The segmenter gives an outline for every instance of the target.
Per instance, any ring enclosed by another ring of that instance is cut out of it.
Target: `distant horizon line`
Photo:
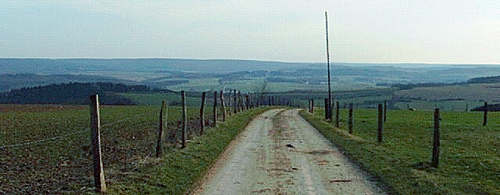
[[[18,60],[27,59],[38,59],[55,60],[76,59],[109,60],[145,60],[149,59],[168,60],[187,60],[210,61],[246,61],[269,62],[289,63],[300,64],[326,64],[326,62],[299,62],[276,60],[271,60],[249,59],[225,58],[188,58],[166,57],[0,57],[0,59],[14,59]],[[346,64],[381,64],[395,65],[399,64],[404,65],[418,64],[425,65],[495,65],[500,66],[500,63],[451,63],[429,62],[331,62],[329,63]]]

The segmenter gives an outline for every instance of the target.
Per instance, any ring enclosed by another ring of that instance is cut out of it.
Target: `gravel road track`
[[[229,146],[206,176],[198,188],[194,190],[195,194],[385,194],[382,190],[376,186],[374,181],[356,165],[351,162],[334,146],[327,140],[314,128],[298,114],[298,110],[286,110],[276,109],[265,112],[253,120],[246,128]]]

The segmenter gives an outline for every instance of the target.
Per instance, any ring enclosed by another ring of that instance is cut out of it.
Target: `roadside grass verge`
[[[350,158],[375,177],[379,178],[384,188],[391,194],[500,194],[500,142],[500,113],[489,113],[489,125],[485,127],[480,126],[482,113],[446,112],[442,112],[441,131],[441,152],[439,168],[433,168],[429,166],[432,150],[433,113],[422,111],[413,112],[404,110],[389,110],[388,119],[384,126],[384,141],[380,144],[376,142],[377,123],[376,110],[364,109],[354,110],[354,135],[347,134],[346,120],[347,110],[341,110],[341,125],[340,129],[333,127],[333,123],[324,121],[324,111],[319,109],[313,114],[301,110],[300,115],[308,121],[329,140],[340,148]]]
[[[224,123],[220,122],[217,128],[208,128],[203,136],[196,137],[188,143],[185,149],[169,148],[165,155],[160,159],[152,159],[148,165],[143,166],[129,175],[127,175],[128,179],[113,183],[109,186],[109,192],[114,194],[184,194],[192,189],[193,185],[201,178],[217,159],[219,155],[223,152],[228,145],[246,126],[252,119],[270,108],[259,108],[236,114],[231,117]]]

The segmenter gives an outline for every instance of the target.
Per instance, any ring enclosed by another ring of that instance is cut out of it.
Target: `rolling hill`
[[[201,91],[228,88],[236,88],[245,91],[254,91],[266,85],[268,91],[313,90],[326,90],[327,73],[325,63],[297,63],[270,61],[240,60],[227,60],[223,59],[207,60],[155,58],[146,59],[0,59],[0,69],[2,73],[0,77],[0,91],[25,87],[57,83],[74,82],[107,82],[133,84],[143,84],[156,88],[176,90]],[[449,83],[466,82],[468,79],[500,75],[500,65],[456,65],[434,64],[384,64],[362,63],[332,63],[332,83],[334,90],[351,90],[373,88],[384,88],[396,84],[421,83]]]

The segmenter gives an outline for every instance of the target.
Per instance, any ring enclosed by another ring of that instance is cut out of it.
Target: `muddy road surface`
[[[299,115],[297,110],[271,110],[264,113],[252,121],[242,133],[231,144],[208,173],[200,185],[194,192],[198,194],[384,194],[382,190],[375,185],[371,178],[350,161],[315,129]]]

